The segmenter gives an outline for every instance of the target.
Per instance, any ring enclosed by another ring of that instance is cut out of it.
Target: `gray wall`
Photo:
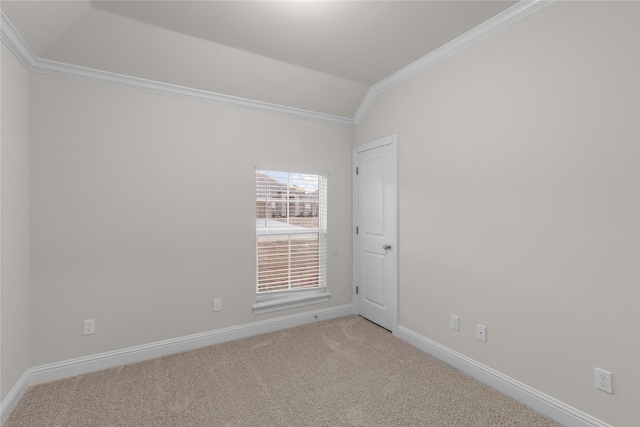
[[[350,159],[352,130],[269,114],[190,101],[34,73],[31,77],[31,234],[32,238],[31,315],[31,367],[44,364],[252,322],[318,308],[351,303],[351,196]],[[329,173],[328,289],[333,295],[328,303],[256,316],[250,308],[255,299],[255,166]],[[83,319],[96,319],[96,334],[82,336]],[[213,298],[222,298],[222,311],[213,313]]]
[[[28,367],[241,324],[307,310],[303,308],[259,316],[251,314],[255,276],[253,165],[330,172],[329,223],[329,287],[334,297],[324,307],[351,303],[351,210],[350,145],[399,132],[399,318],[400,324],[581,410],[615,425],[639,425],[640,377],[639,249],[638,116],[640,112],[638,2],[557,2],[381,94],[356,132],[278,116],[165,97],[27,72],[2,46],[2,282],[1,394],[3,399]],[[614,372],[614,396],[595,390],[592,383],[595,366]],[[82,337],[82,319],[96,318],[96,335]],[[474,340],[475,322],[488,326],[488,343]],[[460,315],[460,332],[449,330],[449,314]],[[212,313],[212,298],[223,298],[223,311]]]
[[[4,45],[2,45],[1,78],[1,134],[0,151],[1,211],[0,302],[0,335],[1,339],[0,352],[0,397],[4,399],[29,366],[29,236],[29,73]]]
[[[399,169],[399,320],[400,324],[566,403],[614,425],[639,425],[640,378],[639,257],[639,46],[639,2],[556,2],[378,96],[355,136],[357,144],[398,131]],[[594,389],[594,366],[613,372],[614,396]],[[475,323],[487,326],[487,343],[475,340]],[[460,315],[460,332],[449,329],[449,314]]]

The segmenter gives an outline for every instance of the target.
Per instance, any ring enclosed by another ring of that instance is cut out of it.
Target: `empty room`
[[[0,277],[0,411],[2,427],[47,426],[640,426],[640,1],[522,1],[11,1],[1,0]]]

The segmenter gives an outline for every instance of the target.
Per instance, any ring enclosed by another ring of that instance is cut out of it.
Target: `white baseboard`
[[[21,377],[10,391],[8,395],[0,403],[0,426],[5,423],[28,389],[30,384],[29,379],[29,369]]]
[[[65,361],[31,368],[25,372],[0,405],[0,426],[4,424],[23,396],[30,385],[69,377],[85,373],[168,355],[237,339],[303,325],[319,320],[325,320],[354,314],[354,308],[352,304],[306,312],[178,338]],[[424,351],[539,412],[564,425],[591,427],[610,427],[608,424],[559,401],[459,353],[399,325],[395,335],[404,341]]]
[[[69,360],[35,367],[28,369],[1,404],[0,425],[3,425],[24,395],[30,385],[61,379],[81,374],[186,351],[228,341],[303,325],[315,322],[354,314],[353,303],[341,306],[305,312],[212,331],[123,349]]]
[[[546,416],[564,425],[579,427],[610,427],[610,425],[524,384],[432,340],[402,326],[398,326],[397,330],[394,334],[400,339],[416,347],[458,369],[510,397]]]

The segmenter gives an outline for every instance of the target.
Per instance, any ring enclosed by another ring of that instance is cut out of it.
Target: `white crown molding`
[[[28,369],[14,386],[0,405],[0,425],[3,425],[26,392],[30,385],[56,380],[94,371],[106,369],[127,364],[151,359],[204,347],[224,342],[304,325],[318,321],[336,318],[354,314],[354,304],[345,305],[311,311],[216,330],[118,350],[88,356],[35,367]]]
[[[265,102],[243,98],[119,74],[38,58],[8,19],[4,13],[0,10],[0,31],[2,40],[29,71],[77,79],[147,92],[248,109],[265,111],[326,124],[348,127],[353,127],[360,124],[379,93],[386,90],[454,54],[478,42],[488,36],[510,25],[556,0],[522,0],[516,4],[425,56],[417,60],[375,84],[370,88],[355,114],[353,119]]]
[[[356,112],[353,119],[354,125],[355,127],[361,123],[369,109],[373,104],[377,96],[378,92],[375,88],[375,84],[374,86],[370,87],[368,91]]]
[[[3,12],[0,10],[0,32],[2,40],[5,44],[29,71],[82,80],[124,88],[206,102],[247,109],[271,112],[291,117],[327,124],[349,127],[353,127],[353,119],[265,102],[212,92],[156,81],[69,64],[38,58]]]
[[[27,70],[33,71],[31,64],[36,62],[37,58],[35,54],[13,25],[6,16],[2,10],[0,10],[0,37],[2,41]]]
[[[611,427],[610,425],[516,380],[501,373],[466,356],[402,326],[398,326],[397,332],[393,333],[398,338],[446,363],[460,370],[504,394],[546,416],[566,426],[583,427]]]
[[[401,69],[372,86],[359,107],[353,119],[355,126],[359,125],[373,103],[378,94],[453,55],[480,41],[494,33],[507,27],[532,13],[554,2],[556,0],[521,0],[521,1],[444,45]]]

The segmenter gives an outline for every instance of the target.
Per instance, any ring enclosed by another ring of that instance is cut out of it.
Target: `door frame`
[[[387,256],[392,256],[393,271],[392,272],[391,295],[393,300],[390,305],[393,309],[392,314],[392,325],[391,332],[396,333],[398,322],[398,221],[398,188],[397,143],[398,135],[395,133],[390,135],[360,144],[354,146],[352,150],[352,244],[352,299],[354,303],[354,314],[359,314],[358,299],[356,293],[356,287],[358,276],[359,267],[358,260],[358,240],[356,236],[356,231],[358,215],[358,188],[356,176],[356,168],[358,164],[358,155],[362,152],[386,146],[391,146],[394,158],[393,161],[393,169],[392,173],[394,193],[391,201],[394,206],[392,210],[395,227],[393,227],[392,234],[390,241],[393,248]]]

